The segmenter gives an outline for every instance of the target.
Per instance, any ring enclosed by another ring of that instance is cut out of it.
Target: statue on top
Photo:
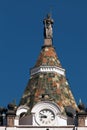
[[[52,19],[50,14],[49,14],[46,16],[48,17],[43,20],[44,26],[44,38],[47,39],[52,39],[53,35],[52,29],[53,19]]]

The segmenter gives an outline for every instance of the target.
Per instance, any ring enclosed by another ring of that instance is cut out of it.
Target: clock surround
[[[55,126],[57,125],[58,115],[60,116],[61,114],[60,107],[59,109],[58,105],[53,102],[49,101],[42,101],[38,103],[33,107],[33,110],[32,108],[31,112],[33,116],[33,125],[40,126],[52,126],[50,125]]]

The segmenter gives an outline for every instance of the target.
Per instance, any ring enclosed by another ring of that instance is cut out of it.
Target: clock
[[[53,125],[55,121],[55,116],[54,112],[50,109],[43,109],[41,110],[37,113],[35,115],[36,122],[40,125],[45,126]]]

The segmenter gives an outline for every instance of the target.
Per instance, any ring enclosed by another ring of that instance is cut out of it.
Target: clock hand
[[[43,118],[47,118],[47,116],[45,114],[41,113],[40,112],[40,117]]]
[[[41,113],[39,114],[44,116],[45,114],[40,112]]]
[[[47,118],[47,116],[43,115],[39,116],[42,118]]]

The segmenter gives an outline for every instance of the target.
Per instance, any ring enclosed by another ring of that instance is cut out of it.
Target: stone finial
[[[14,126],[14,122],[16,114],[16,110],[17,108],[16,104],[12,103],[9,103],[8,105],[8,109],[6,114],[7,118],[7,126],[9,127],[13,127]]]
[[[84,104],[83,103],[81,99],[79,101],[78,107],[80,110],[81,111],[85,111],[85,109],[86,109]]]

